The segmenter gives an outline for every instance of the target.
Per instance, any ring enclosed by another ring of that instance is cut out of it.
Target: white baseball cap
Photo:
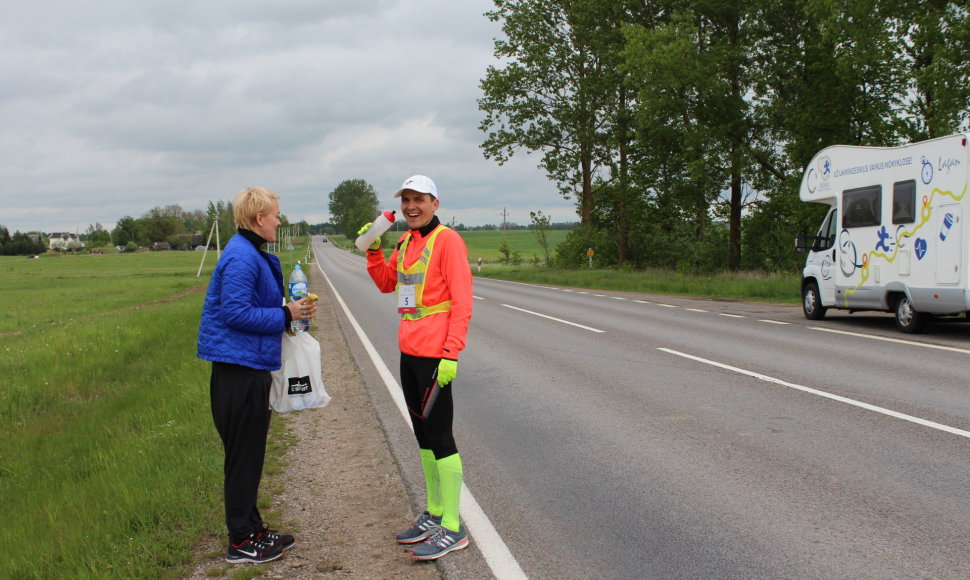
[[[439,199],[435,183],[429,177],[422,175],[413,175],[405,180],[401,187],[394,197],[396,198],[401,196],[405,190],[411,190],[420,193],[424,193],[432,195],[435,199]]]

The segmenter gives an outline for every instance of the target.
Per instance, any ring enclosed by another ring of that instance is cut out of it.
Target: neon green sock
[[[443,510],[441,500],[441,489],[438,469],[433,452],[429,449],[420,449],[421,459],[426,482],[427,508],[428,512],[433,516],[441,517]]]
[[[459,454],[456,453],[447,457],[437,460],[438,475],[440,484],[443,511],[441,525],[451,531],[460,531],[459,507],[463,475],[462,463]]]

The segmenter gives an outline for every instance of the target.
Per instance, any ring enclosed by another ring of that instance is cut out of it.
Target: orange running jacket
[[[398,334],[400,351],[406,354],[422,357],[458,359],[460,351],[465,347],[468,328],[472,313],[472,276],[464,241],[458,233],[444,226],[440,225],[425,236],[415,230],[411,230],[400,237],[397,245],[398,249],[406,236],[412,235],[406,249],[404,264],[405,268],[411,267],[420,256],[429,237],[438,229],[445,228],[436,237],[425,280],[423,305],[428,306],[451,300],[450,312],[429,315],[416,320],[401,320]],[[382,250],[367,251],[367,271],[381,292],[390,293],[395,291],[397,284],[397,266],[398,250],[396,248],[385,263]]]

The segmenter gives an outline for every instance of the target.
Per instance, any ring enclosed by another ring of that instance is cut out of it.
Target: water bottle
[[[305,297],[308,292],[308,280],[299,263],[297,263],[294,268],[289,278],[289,296],[291,301],[299,300]],[[292,320],[290,329],[294,332],[304,332],[309,330],[309,320]]]
[[[395,211],[385,211],[375,220],[370,228],[356,239],[355,244],[360,250],[366,252],[373,243],[395,223]]]

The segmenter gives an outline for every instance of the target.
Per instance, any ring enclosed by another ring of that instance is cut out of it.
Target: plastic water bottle
[[[373,243],[395,223],[395,211],[385,211],[375,220],[370,228],[356,239],[355,244],[360,250],[366,252]]]
[[[308,280],[299,263],[297,263],[294,268],[289,278],[289,296],[291,301],[299,300],[305,297],[308,293]],[[290,329],[294,332],[304,332],[309,330],[309,320],[292,320]]]

